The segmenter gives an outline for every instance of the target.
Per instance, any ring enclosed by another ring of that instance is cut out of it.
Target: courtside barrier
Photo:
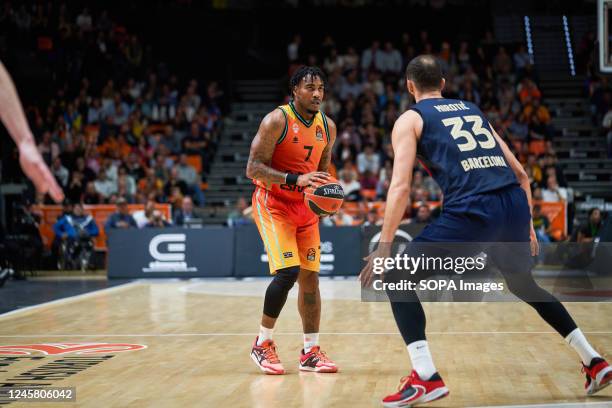
[[[109,278],[182,278],[205,277],[227,277],[233,275],[234,253],[234,230],[223,227],[210,227],[199,229],[169,228],[152,229],[118,229],[110,231],[109,242],[108,274]]]

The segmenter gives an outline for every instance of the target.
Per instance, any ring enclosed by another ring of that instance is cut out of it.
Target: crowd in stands
[[[54,73],[51,96],[23,101],[40,152],[66,193],[67,199],[74,203],[93,204],[125,202],[144,204],[150,200],[160,203],[172,203],[175,208],[181,208],[184,197],[190,197],[197,206],[205,205],[203,189],[219,136],[222,114],[219,103],[224,93],[217,82],[203,83],[195,79],[180,78],[172,72],[166,64],[153,60],[151,48],[137,33],[120,24],[105,10],[94,12],[87,8],[77,9],[77,3],[37,2],[31,5],[7,2],[0,9],[0,23],[11,44],[19,44],[32,53],[40,66]],[[39,203],[45,198],[36,197]]]
[[[365,49],[359,50],[352,46],[339,46],[330,35],[324,39],[317,54],[301,55],[302,38],[297,34],[288,46],[289,74],[302,63],[321,65],[328,76],[324,111],[337,122],[338,133],[333,160],[339,180],[345,191],[347,201],[359,203],[360,210],[349,215],[344,212],[325,222],[340,225],[349,225],[357,223],[381,223],[380,216],[363,202],[384,200],[390,182],[393,158],[390,136],[394,122],[413,102],[406,89],[404,74],[407,63],[414,57],[422,53],[435,54],[442,64],[446,79],[445,96],[470,101],[481,107],[495,130],[503,137],[523,164],[530,178],[534,197],[539,200],[552,201],[572,201],[572,190],[568,189],[552,144],[556,129],[551,124],[551,113],[544,102],[532,64],[532,58],[522,44],[511,48],[497,44],[490,31],[478,42],[463,41],[434,43],[426,31],[421,31],[416,38],[405,32],[399,39],[375,40]],[[438,186],[428,174],[427,169],[420,165],[415,170],[411,193],[412,209],[406,212],[406,222],[416,222],[424,218],[426,202],[430,213],[443,198]]]
[[[107,228],[162,226],[170,222],[181,225],[193,218],[193,207],[205,204],[205,182],[219,137],[222,114],[219,103],[224,94],[218,83],[178,77],[164,64],[154,60],[151,46],[135,32],[120,24],[105,10],[76,9],[76,4],[50,2],[27,5],[7,2],[0,9],[0,23],[12,44],[19,44],[32,52],[40,65],[55,73],[49,97],[23,103],[40,151],[71,202],[86,204],[118,204],[118,211],[106,224]],[[304,54],[300,35],[296,35],[287,47],[289,74],[301,64],[317,65],[323,68],[328,77],[324,109],[339,127],[333,158],[336,174],[354,211],[344,210],[323,222],[331,225],[380,224],[382,213],[372,203],[384,200],[391,178],[393,158],[390,136],[394,122],[413,102],[406,89],[403,73],[408,62],[417,55],[427,53],[436,55],[442,63],[446,79],[445,96],[470,101],[480,106],[494,128],[506,141],[523,164],[531,181],[534,200],[573,202],[573,191],[568,188],[552,144],[556,131],[552,124],[552,115],[544,102],[532,64],[532,58],[523,45],[509,46],[498,44],[490,31],[479,41],[433,41],[426,30],[415,35],[406,33],[399,37],[373,41],[365,49],[338,44],[332,36],[326,36],[316,54]],[[414,174],[411,195],[412,207],[406,211],[406,222],[427,222],[436,215],[436,207],[444,198],[425,167],[418,166]],[[605,79],[593,76],[589,84],[593,118],[606,129],[612,147],[612,90]],[[226,224],[234,226],[250,222],[248,201],[243,198],[229,216]],[[154,208],[154,203],[171,203],[175,210],[172,219],[165,220]],[[126,215],[123,210],[128,202],[146,205],[142,214]],[[542,221],[542,239],[561,239]]]

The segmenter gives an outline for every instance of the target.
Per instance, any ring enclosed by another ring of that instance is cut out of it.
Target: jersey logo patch
[[[295,121],[292,126],[292,128],[293,132],[297,134],[299,131],[299,126]]]
[[[321,127],[317,125],[316,130],[316,140],[319,141],[323,141],[323,132]]]
[[[292,143],[298,143],[299,141],[298,137],[296,136],[294,136],[292,140]]]

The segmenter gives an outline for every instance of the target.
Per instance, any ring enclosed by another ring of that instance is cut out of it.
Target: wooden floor
[[[265,281],[255,282],[253,288],[233,295],[234,282],[166,282],[138,282],[0,316],[0,346],[27,345],[46,343],[127,343],[147,346],[140,350],[100,354],[113,356],[87,369],[53,381],[53,386],[76,387],[77,403],[56,403],[42,405],[52,407],[197,407],[377,407],[381,397],[396,389],[400,377],[409,373],[410,365],[404,345],[396,329],[387,303],[365,303],[350,299],[324,299],[321,329],[322,346],[341,368],[338,374],[298,373],[297,362],[302,340],[300,322],[294,298],[289,300],[280,318],[275,334],[280,356],[289,374],[282,376],[266,376],[259,373],[248,356],[258,327]],[[451,391],[449,397],[427,406],[448,407],[548,404],[552,406],[607,406],[612,399],[612,386],[594,398],[585,398],[583,390],[583,378],[577,356],[527,305],[516,303],[431,303],[425,305],[428,318],[428,337],[436,364]],[[608,357],[612,357],[612,303],[568,303],[568,308],[597,349]],[[24,374],[47,363],[77,357],[87,361],[85,353],[48,355],[40,360],[17,359],[4,368],[0,362],[0,382],[9,382],[27,378]],[[12,403],[11,407],[33,407],[32,403]]]

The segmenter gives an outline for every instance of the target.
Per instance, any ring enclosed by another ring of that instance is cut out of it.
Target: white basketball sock
[[[311,351],[312,347],[317,346],[319,343],[319,333],[304,333],[304,352],[305,354]]]
[[[584,335],[580,329],[577,328],[569,334],[565,339],[575,350],[579,355],[584,365],[589,366],[593,358],[601,357],[593,348],[589,343]]]
[[[422,341],[417,341],[407,345],[408,352],[411,360],[413,369],[417,372],[420,378],[424,380],[429,380],[433,374],[437,371],[434,365],[427,341],[421,340]]]
[[[272,336],[274,331],[274,328],[267,328],[261,325],[260,326],[259,335],[257,341],[257,345],[260,346],[264,341],[268,340],[272,340]]]

